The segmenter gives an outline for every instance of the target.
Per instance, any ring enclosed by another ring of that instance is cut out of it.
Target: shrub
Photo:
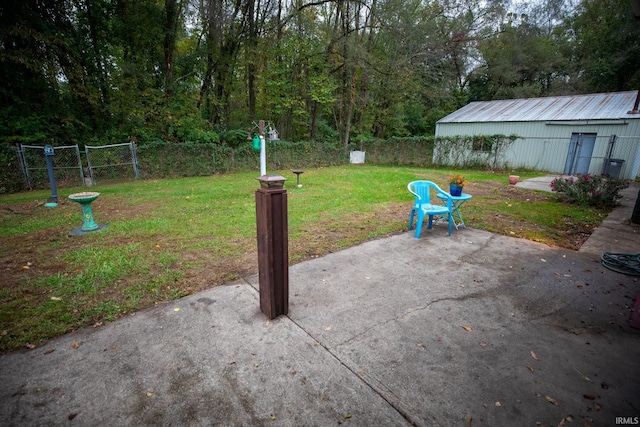
[[[555,179],[550,183],[552,191],[557,192],[559,201],[586,206],[591,206],[599,208],[611,208],[615,207],[622,196],[620,193],[621,189],[627,188],[629,184],[628,180],[601,175],[596,175],[584,174],[576,177],[560,178]]]

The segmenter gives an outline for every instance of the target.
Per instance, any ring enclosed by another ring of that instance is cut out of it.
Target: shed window
[[[472,143],[472,149],[473,151],[484,152],[490,152],[492,151],[493,141],[484,137],[474,137]]]

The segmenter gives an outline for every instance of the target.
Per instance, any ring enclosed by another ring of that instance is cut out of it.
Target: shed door
[[[584,174],[588,173],[594,147],[597,133],[572,133],[571,140],[563,174],[564,173],[569,175]]]

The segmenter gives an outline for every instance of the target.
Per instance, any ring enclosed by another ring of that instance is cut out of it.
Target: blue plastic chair
[[[443,190],[436,184],[430,181],[413,181],[408,184],[408,189],[415,197],[415,203],[411,211],[408,230],[412,230],[415,213],[417,215],[415,237],[419,238],[421,233],[422,225],[425,215],[428,216],[428,228],[432,229],[433,219],[433,215],[445,215],[448,222],[448,231],[450,236],[452,233],[452,226],[453,222],[452,213],[452,202],[451,195]],[[431,201],[432,190],[440,196],[434,205]],[[444,206],[441,202],[445,202]]]

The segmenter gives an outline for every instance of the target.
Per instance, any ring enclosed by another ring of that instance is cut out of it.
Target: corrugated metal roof
[[[438,123],[500,122],[555,121],[572,121],[640,118],[640,114],[627,114],[633,107],[638,91],[579,95],[522,99],[504,100],[473,102],[452,113],[438,121]]]

